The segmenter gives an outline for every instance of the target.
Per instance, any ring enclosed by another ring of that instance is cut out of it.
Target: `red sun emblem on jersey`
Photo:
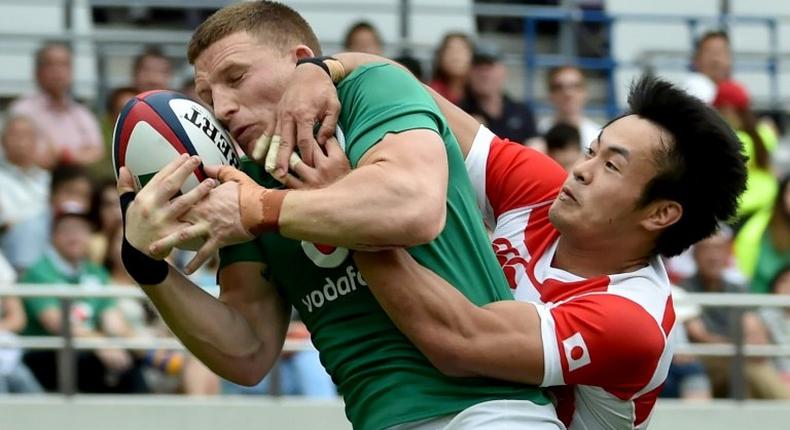
[[[345,260],[349,254],[348,249],[329,245],[315,244],[305,241],[301,241],[302,248],[308,258],[317,266],[323,268],[334,268],[340,266]]]
[[[502,268],[509,285],[511,289],[516,289],[520,275],[525,274],[529,263],[522,257],[517,249],[513,247],[511,242],[507,239],[503,238],[497,238],[492,243],[493,249],[499,263]]]

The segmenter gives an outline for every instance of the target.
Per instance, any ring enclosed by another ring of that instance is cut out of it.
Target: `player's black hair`
[[[717,112],[703,102],[665,81],[644,75],[632,84],[628,98],[629,112],[650,121],[665,130],[671,137],[654,156],[658,173],[645,187],[637,206],[642,207],[656,200],[661,199],[676,201],[682,206],[683,212],[679,221],[667,228],[657,239],[654,252],[667,257],[678,255],[694,243],[710,235],[716,231],[720,222],[726,222],[735,215],[739,202],[739,198],[745,189],[747,173],[746,158],[742,153],[742,145],[732,129]]]
[[[544,136],[548,151],[557,150],[561,150],[570,147],[575,147],[579,148],[581,138],[578,128],[570,124],[560,122],[551,127]]]

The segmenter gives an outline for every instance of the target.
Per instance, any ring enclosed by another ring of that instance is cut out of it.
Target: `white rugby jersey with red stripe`
[[[465,162],[487,225],[493,230],[493,246],[517,300],[535,303],[540,317],[544,356],[544,380],[541,386],[554,387],[559,418],[571,429],[644,429],[665,380],[672,356],[670,334],[675,319],[668,276],[660,258],[654,257],[648,266],[632,272],[585,279],[551,266],[560,234],[551,224],[548,217],[549,208],[559,193],[567,175],[563,169],[545,155],[523,146],[497,137],[485,127],[481,127]]]

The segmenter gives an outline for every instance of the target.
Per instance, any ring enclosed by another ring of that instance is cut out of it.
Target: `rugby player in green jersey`
[[[119,183],[125,218],[124,264],[183,343],[216,373],[235,382],[249,385],[257,383],[272,367],[282,348],[290,307],[295,306],[310,330],[323,362],[344,397],[347,415],[354,427],[362,430],[443,428],[454,429],[562,429],[548,399],[540,388],[484,378],[454,378],[443,375],[400,333],[375,300],[358,271],[348,249],[405,247],[419,263],[441,276],[477,305],[513,298],[487,241],[459,147],[431,96],[402,69],[382,63],[357,69],[338,89],[343,108],[338,121],[346,136],[343,152],[353,168],[346,176],[326,188],[307,191],[286,191],[257,164],[246,160],[243,171],[223,170],[221,186],[210,179],[184,195],[173,198],[199,159],[183,157],[166,166],[134,197],[129,171],[121,169]],[[190,44],[188,58],[195,66],[196,90],[249,155],[259,137],[272,128],[275,108],[299,59],[320,55],[320,47],[308,24],[293,10],[277,3],[262,1],[234,5],[219,11],[197,29]],[[213,299],[162,260],[173,244],[193,236],[205,236],[206,242],[189,268],[221,246],[220,300]],[[305,151],[305,162],[313,162]]]

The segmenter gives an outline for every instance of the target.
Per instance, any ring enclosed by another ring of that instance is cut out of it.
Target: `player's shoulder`
[[[491,161],[503,162],[509,159],[516,161],[528,161],[532,163],[540,163],[545,164],[551,168],[556,168],[557,172],[564,172],[561,166],[546,154],[543,153],[521,143],[512,141],[506,138],[495,135],[493,135],[490,141],[490,153],[493,155]]]
[[[387,86],[393,85],[388,79],[394,79],[398,80],[411,77],[408,72],[395,65],[385,62],[375,62],[362,65],[356,68],[338,84],[338,91],[341,92],[357,85],[364,84],[374,84],[381,85],[383,80],[387,80]]]
[[[607,289],[607,293],[628,299],[637,305],[646,312],[659,324],[665,325],[670,317],[674,322],[674,309],[671,294],[671,285],[666,270],[659,256],[654,256],[645,267],[633,272],[610,275],[610,284]],[[668,333],[670,328],[665,327]]]
[[[564,181],[567,175],[566,171],[557,163],[545,154],[525,145],[492,134],[487,150],[488,155],[487,162],[487,170],[490,175],[506,175],[518,181],[525,180],[538,180],[548,188],[559,187]]]
[[[497,136],[485,127],[481,126],[474,140],[467,159],[467,168],[472,178],[479,178],[480,185],[491,206],[495,218],[509,211],[520,208],[532,207],[553,201],[560,189],[567,175],[564,169],[547,156],[533,149]]]

